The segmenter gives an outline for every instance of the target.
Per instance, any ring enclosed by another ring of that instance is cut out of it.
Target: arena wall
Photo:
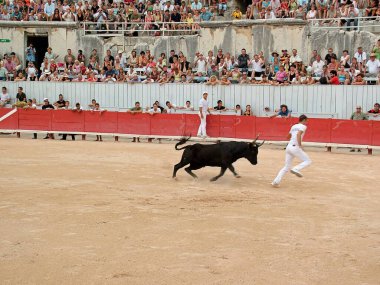
[[[209,91],[209,101],[216,105],[216,100],[222,99],[226,108],[234,108],[236,104],[240,104],[244,110],[246,104],[251,104],[254,112],[257,116],[265,116],[264,107],[268,107],[272,110],[278,109],[281,104],[287,104],[294,113],[305,113],[315,117],[326,117],[342,119],[348,119],[357,105],[361,105],[364,110],[370,110],[375,102],[380,102],[380,88],[376,86],[351,86],[311,85],[274,86],[233,84],[229,86],[209,86],[202,84],[167,84],[161,85],[156,83],[148,84],[79,83],[69,82],[65,83],[43,82],[22,82],[4,82],[3,86],[7,87],[12,98],[14,100],[19,86],[23,87],[28,98],[36,98],[38,102],[42,102],[44,98],[48,98],[52,103],[57,100],[59,94],[63,94],[65,99],[70,101],[73,107],[77,101],[86,107],[94,97],[103,108],[110,110],[119,110],[123,111],[134,106],[135,101],[139,101],[143,107],[151,106],[155,100],[159,100],[163,106],[167,100],[182,107],[186,100],[190,100],[197,110],[197,104],[204,90]]]
[[[24,61],[28,35],[39,35],[48,36],[49,44],[53,49],[54,53],[61,56],[57,59],[62,60],[68,48],[75,50],[82,49],[87,56],[93,48],[97,49],[101,56],[109,48],[115,55],[120,48],[128,53],[133,49],[142,50],[150,49],[156,57],[162,52],[168,53],[171,49],[182,51],[191,61],[196,51],[206,52],[212,49],[215,53],[218,48],[239,55],[241,48],[246,48],[250,54],[262,51],[268,57],[272,51],[280,51],[285,48],[289,49],[296,48],[303,59],[309,59],[312,50],[316,49],[323,54],[327,52],[328,47],[332,47],[339,54],[344,49],[348,49],[351,53],[360,45],[367,51],[372,48],[377,39],[376,35],[365,31],[357,32],[353,31],[321,30],[311,29],[306,21],[290,19],[281,19],[277,20],[231,21],[201,23],[200,35],[161,36],[157,37],[125,37],[121,36],[101,37],[96,34],[85,36],[82,28],[77,23],[53,22],[0,22],[0,39],[10,39],[10,43],[3,41],[0,45],[0,54],[13,51]]]

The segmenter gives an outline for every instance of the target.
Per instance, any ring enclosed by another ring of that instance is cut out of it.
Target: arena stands
[[[360,46],[354,51],[334,51],[330,48],[327,54],[320,54],[316,49],[312,52],[310,58],[301,58],[296,49],[288,50],[284,47],[280,53],[274,50],[269,58],[265,58],[263,51],[253,54],[243,48],[240,54],[233,55],[229,52],[220,49],[215,53],[210,50],[205,54],[198,52],[194,55],[185,55],[180,51],[171,50],[169,55],[162,51],[160,57],[156,58],[151,54],[150,50],[133,51],[127,55],[123,50],[119,50],[117,54],[112,54],[111,50],[107,50],[105,55],[100,55],[95,48],[91,54],[85,54],[80,50],[76,52],[68,49],[66,54],[57,54],[49,47],[45,53],[45,58],[40,66],[35,66],[35,49],[32,45],[28,46],[25,52],[25,57],[28,61],[24,69],[18,54],[11,52],[3,55],[0,68],[0,80],[19,81],[84,82],[133,83],[205,83],[209,85],[252,84],[277,85],[288,85],[292,84],[301,85],[325,84],[340,85],[374,85],[379,83],[380,53],[380,39],[373,46],[372,50],[364,51]]]

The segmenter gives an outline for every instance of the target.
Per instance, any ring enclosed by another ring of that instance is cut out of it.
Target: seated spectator
[[[238,103],[235,107],[235,111],[237,116],[239,116],[243,115],[243,112],[240,105]]]
[[[377,77],[380,70],[380,61],[376,58],[376,54],[375,53],[371,53],[370,56],[370,58],[365,65],[364,72],[365,72],[369,73],[366,75],[369,77]]]
[[[313,62],[312,67],[312,74],[315,76],[320,77],[322,73],[323,69],[323,66],[326,64],[321,60],[321,56],[319,54],[316,56],[316,60]]]
[[[223,106],[223,104],[222,100],[218,100],[217,103],[217,107],[216,105],[213,109],[217,111],[225,111],[227,110],[225,106]]]
[[[307,85],[312,85],[316,83],[316,81],[311,75],[307,75],[306,79],[301,83]],[[329,83],[328,82],[326,76],[325,79],[326,77],[326,82],[325,84]]]
[[[18,91],[16,95],[16,102],[13,106],[13,107],[22,108],[27,105],[27,100],[26,95],[23,91],[23,89],[22,87],[18,87]]]
[[[264,19],[268,19],[268,20],[272,19],[276,19],[276,15],[275,14],[269,6],[265,11],[264,18]]]
[[[380,105],[379,103],[375,103],[374,106],[375,107],[367,112],[375,117],[379,116],[380,112]]]
[[[307,21],[308,20],[312,20],[317,19],[317,12],[315,8],[315,5],[313,4],[312,3],[311,8],[308,12],[306,16]]]
[[[62,94],[59,94],[58,102],[57,100],[53,105],[57,108],[61,108],[65,107],[65,101]]]
[[[340,68],[337,74],[338,76],[340,86],[341,85],[346,85],[350,84],[350,77],[343,64],[342,65],[341,63]]]
[[[175,113],[176,107],[177,109],[176,105],[172,104],[170,101],[166,101],[166,106],[165,113],[172,114],[170,113]]]
[[[204,6],[201,11],[200,17],[200,21],[203,22],[207,22],[213,20],[214,16],[209,10],[208,12]]]
[[[285,67],[281,65],[278,72],[276,73],[275,78],[276,82],[279,84],[285,84],[288,79],[288,75],[284,68]]]
[[[26,79],[23,73],[21,71],[20,73],[18,73],[17,77],[13,80],[15,81],[26,81]]]
[[[224,14],[227,9],[227,0],[220,0],[218,6],[218,12],[219,16],[224,16]]]
[[[241,12],[239,7],[235,7],[235,8],[231,15],[232,19],[236,19],[238,20],[242,19],[242,12]]]
[[[249,105],[246,105],[246,110],[245,110],[243,115],[246,116],[252,116],[254,115],[251,108],[251,105],[247,104]]]
[[[194,0],[194,1],[191,5],[191,10],[195,11],[199,11],[201,10],[203,6],[202,5],[199,1],[200,0]]]
[[[206,83],[206,85],[210,85],[214,86],[218,84],[219,84],[219,82],[216,76],[217,75],[212,75],[208,80]]]
[[[227,76],[222,76],[222,77],[219,83],[222,85],[230,85],[231,83],[228,78]]]
[[[3,108],[5,105],[10,104],[11,100],[11,99],[7,91],[7,88],[6,87],[2,87],[2,91],[0,99],[0,108]]]
[[[270,116],[270,118],[277,117],[279,116],[283,118],[290,118],[291,114],[291,111],[289,110],[287,105],[284,104],[280,106],[280,110],[276,113],[275,114]]]
[[[93,110],[95,108],[95,104],[97,103],[95,99],[92,99],[91,102],[92,103],[88,105],[89,109],[89,110]]]
[[[359,73],[355,78],[354,76],[354,81],[353,79],[352,85],[366,85],[366,83],[364,79],[362,78],[364,77],[363,74]]]
[[[239,82],[241,75],[241,73],[237,65],[235,65],[233,70],[231,72],[231,80],[234,82]],[[247,70],[244,70],[244,72],[247,72]]]
[[[250,80],[248,77],[247,72],[243,72],[239,82],[239,84],[247,84],[251,81]]]
[[[179,107],[179,109],[194,111],[194,109],[191,105],[191,103],[188,99],[185,103],[185,106],[183,107]]]
[[[340,84],[337,74],[336,70],[331,70],[330,73],[330,79],[328,81],[329,84],[334,85],[338,85]]]

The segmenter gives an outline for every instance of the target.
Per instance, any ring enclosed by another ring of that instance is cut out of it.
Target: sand
[[[284,162],[283,149],[264,145],[260,150],[257,167],[243,159],[234,164],[242,178],[236,179],[229,171],[217,182],[212,183],[208,180],[220,171],[216,168],[206,168],[195,171],[200,178],[194,181],[183,169],[179,171],[177,182],[171,178],[173,165],[179,161],[182,152],[175,151],[173,143],[133,143],[124,139],[120,142],[66,141],[32,140],[27,137],[0,136],[0,218],[0,284],[346,284],[380,284],[380,193],[378,179],[380,171],[379,155],[351,154],[344,150],[339,153],[327,153],[320,149],[307,149],[314,164],[303,171],[304,179],[288,174],[278,190],[268,185]]]

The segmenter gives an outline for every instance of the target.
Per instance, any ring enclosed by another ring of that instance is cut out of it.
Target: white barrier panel
[[[248,85],[235,84],[228,86],[210,86],[202,84],[182,84],[178,83],[161,85],[155,83],[151,84],[99,83],[27,82],[3,82],[3,86],[7,86],[9,94],[14,102],[19,85],[23,88],[28,98],[36,98],[38,102],[42,102],[44,97],[53,102],[57,101],[59,94],[63,94],[65,99],[70,101],[72,107],[77,101],[84,107],[91,103],[91,99],[96,99],[103,108],[111,110],[123,110],[133,107],[135,102],[139,101],[142,107],[152,106],[153,102],[157,100],[164,106],[167,100],[179,106],[184,106],[186,100],[190,100],[193,106],[198,110],[198,103],[203,91],[209,92],[209,100],[214,107],[218,99],[222,100],[227,108],[233,108],[239,103],[244,111],[247,104],[251,105],[255,115],[261,116],[265,115],[264,107],[268,107],[272,110],[278,109],[281,104],[286,104],[294,113],[321,114],[332,117],[343,119],[349,118],[357,105],[361,105],[364,111],[372,109],[374,102],[380,102],[380,86],[373,85],[361,86],[302,85],[282,86]]]

